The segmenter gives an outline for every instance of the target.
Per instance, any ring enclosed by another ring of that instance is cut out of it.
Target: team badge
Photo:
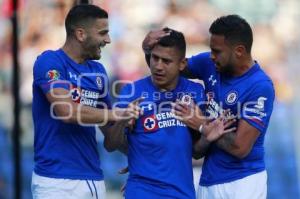
[[[59,71],[55,70],[49,70],[46,75],[46,76],[49,80],[49,82],[57,80],[60,78],[60,74]]]
[[[100,76],[97,76],[96,81],[97,85],[100,90],[103,89],[103,85],[102,80]]]
[[[229,105],[233,104],[237,101],[238,97],[238,95],[236,91],[233,91],[229,92],[229,93],[226,98],[226,103]]]
[[[192,99],[190,95],[183,95],[180,100],[181,103],[186,105],[190,105],[192,101]]]
[[[154,131],[158,129],[158,126],[157,121],[154,115],[149,115],[151,116],[148,116],[142,119],[142,122],[144,129],[145,132],[150,132]]]

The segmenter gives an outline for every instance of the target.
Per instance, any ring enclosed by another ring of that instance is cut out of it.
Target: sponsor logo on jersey
[[[77,82],[77,75],[71,72],[69,72],[69,78],[72,79],[76,80]]]
[[[263,120],[263,118],[267,116],[267,114],[265,110],[265,101],[268,99],[265,97],[259,97],[255,103],[256,104],[250,103],[246,104],[244,108],[244,112],[246,117],[247,118],[251,120],[259,125],[263,127],[265,126]]]
[[[74,102],[80,103],[80,89],[75,87],[74,86],[71,90],[71,97]]]
[[[214,77],[214,75],[210,75],[209,79],[208,79],[212,86],[214,86],[217,82],[217,81]]]
[[[155,108],[153,107],[154,105],[150,103],[144,104],[143,105],[143,101],[140,105],[141,108],[143,112],[146,111],[151,111]]]
[[[155,115],[152,115],[145,117],[142,119],[142,123],[144,128],[144,130],[146,133],[155,131],[159,128],[158,127],[157,121]]]
[[[84,89],[81,89],[75,86],[72,86],[71,91],[71,97],[74,102],[89,106],[93,107],[97,107],[99,99],[100,99],[100,93],[98,92],[88,90]]]

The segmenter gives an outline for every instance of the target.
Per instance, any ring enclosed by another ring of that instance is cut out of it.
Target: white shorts
[[[105,199],[106,192],[105,187],[104,181],[88,180],[81,180],[61,179],[45,177],[37,175],[33,171],[32,178],[32,183],[31,188],[33,199]]]
[[[197,199],[266,199],[267,193],[267,175],[266,171],[262,171],[262,172],[257,173],[238,180],[227,183],[214,185],[210,186],[199,186],[198,189],[197,195]]]

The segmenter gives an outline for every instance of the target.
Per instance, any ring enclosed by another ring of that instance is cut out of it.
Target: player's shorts
[[[32,183],[31,188],[33,199],[106,199],[106,191],[104,181],[88,180],[81,180],[61,179],[45,177],[37,175],[33,171],[32,178]]]
[[[262,171],[262,172],[257,173],[238,180],[232,182],[221,184],[214,185],[210,186],[199,186],[198,188],[197,199],[266,199],[267,191],[267,175],[266,171]]]

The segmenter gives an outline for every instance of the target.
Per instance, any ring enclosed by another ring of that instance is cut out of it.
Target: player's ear
[[[187,65],[187,58],[183,58],[180,62],[179,69],[179,71],[183,71]]]
[[[246,52],[245,46],[243,45],[237,45],[236,47],[235,45],[234,51],[236,55],[238,58],[245,54]]]
[[[85,41],[85,40],[87,36],[86,31],[82,28],[76,28],[75,31],[75,36],[77,40],[81,42]]]

